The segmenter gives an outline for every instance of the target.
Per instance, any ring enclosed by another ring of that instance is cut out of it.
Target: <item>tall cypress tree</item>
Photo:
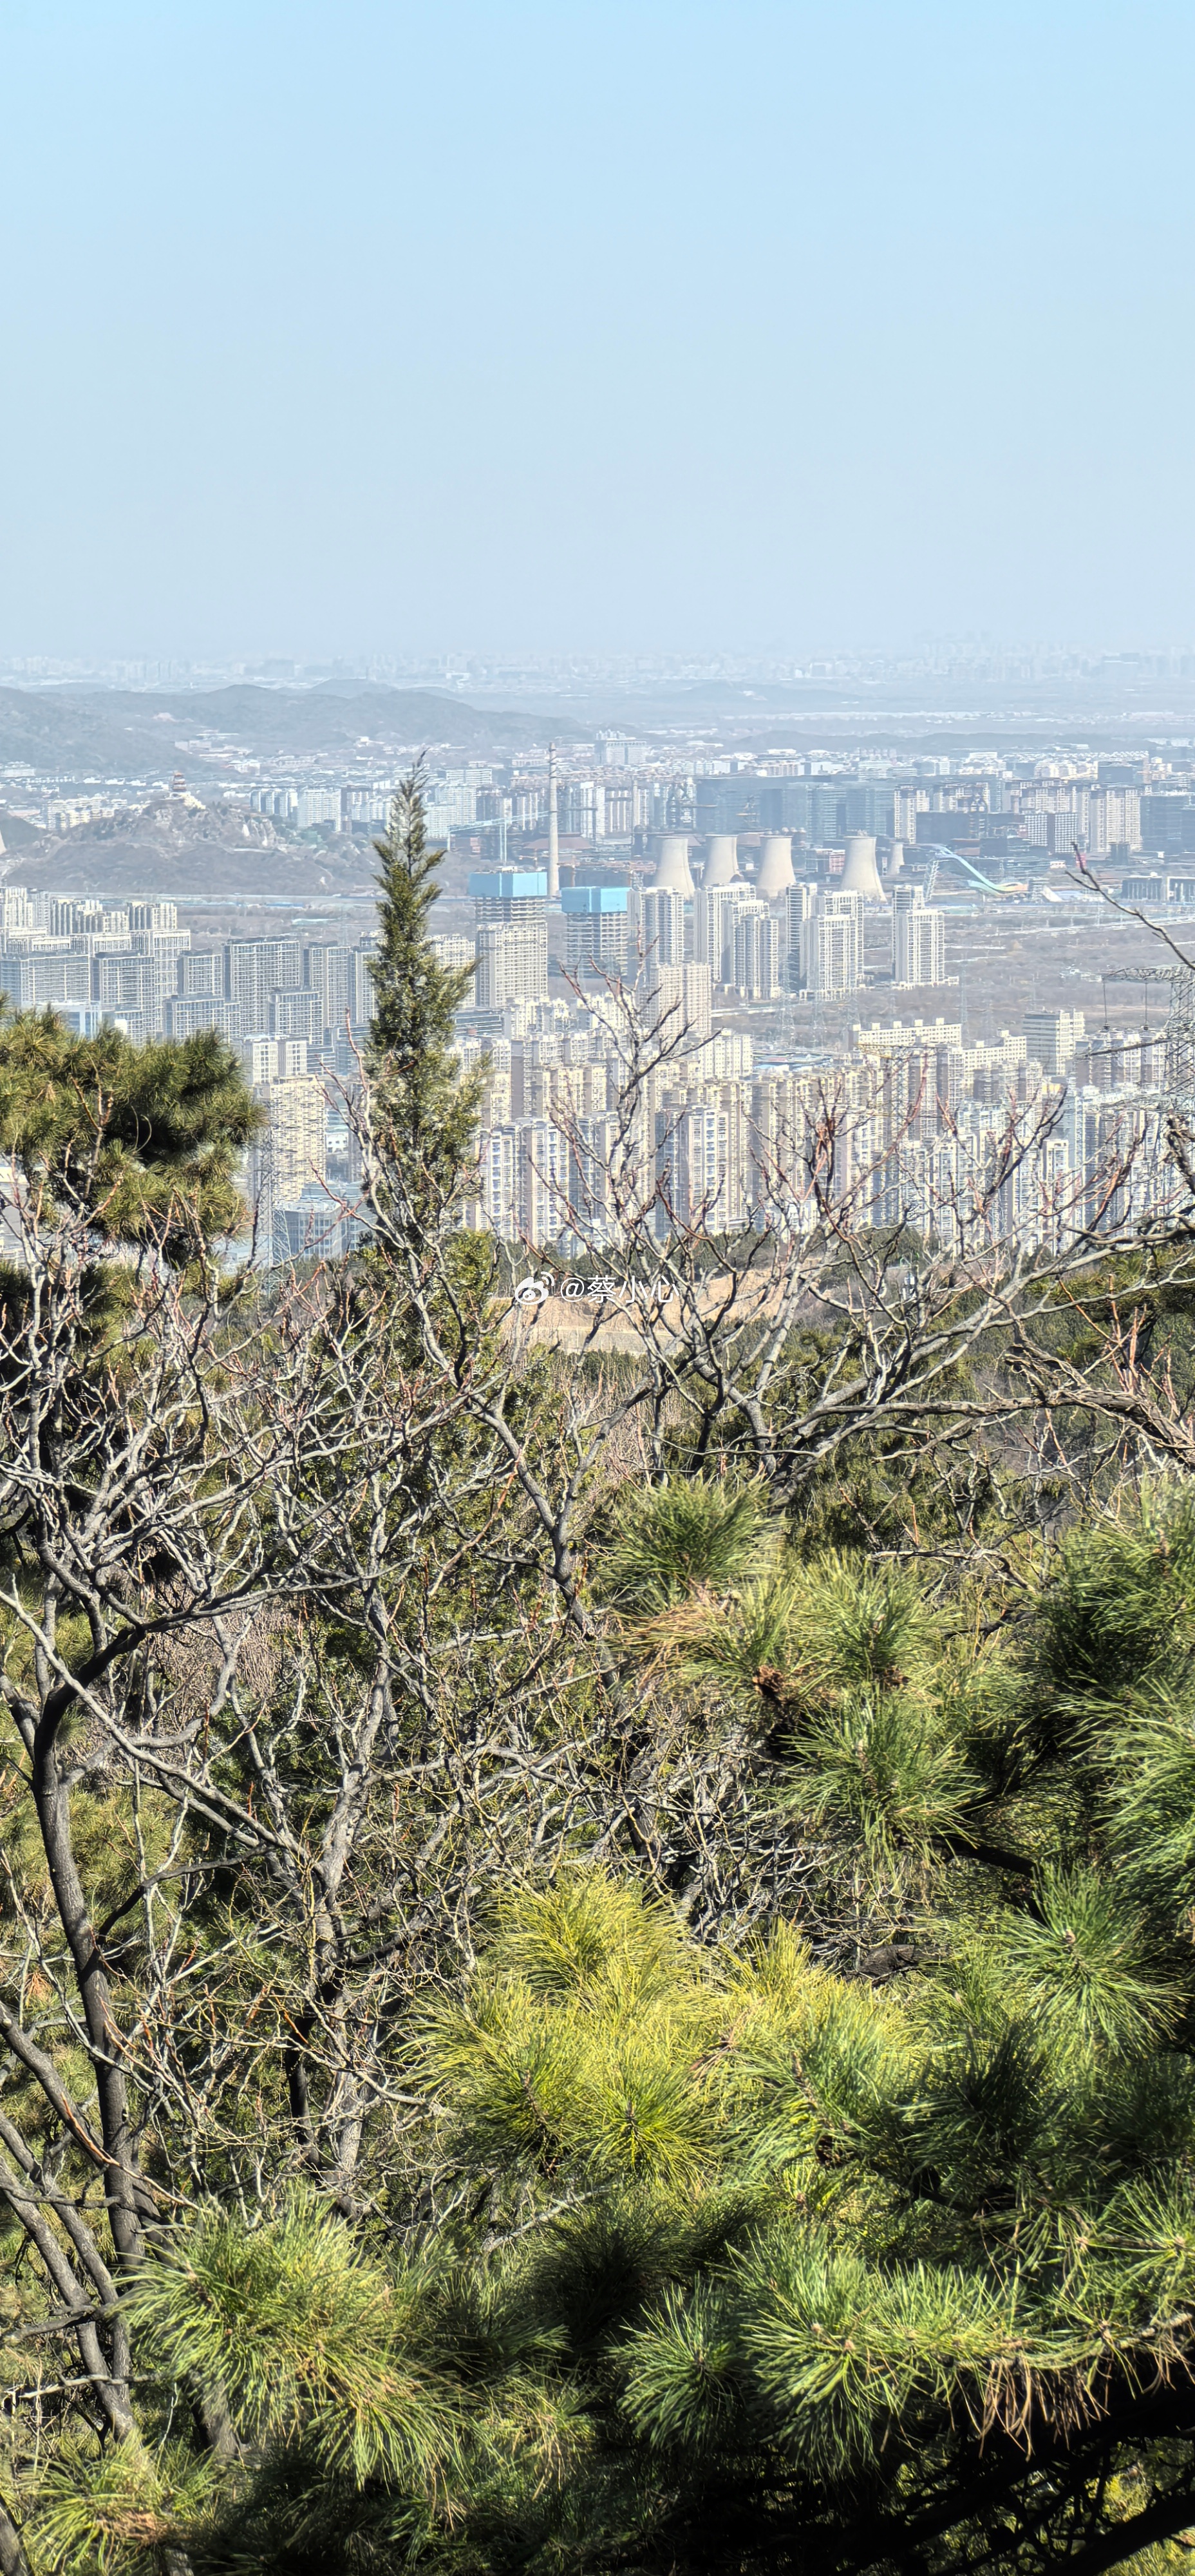
[[[425,775],[418,763],[399,784],[391,805],[387,833],[373,844],[381,862],[379,885],[380,948],[374,969],[375,1007],[367,1057],[399,1181],[397,1199],[413,1213],[427,1214],[446,1200],[469,1151],[481,1090],[481,1075],[463,1078],[454,1051],[453,1014],[470,990],[474,967],[451,969],[441,965],[430,946],[428,916],[440,890],[437,878],[444,851],[427,840],[424,799]]]

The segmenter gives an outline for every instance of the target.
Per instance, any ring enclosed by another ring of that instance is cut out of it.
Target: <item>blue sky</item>
[[[787,0],[507,0],[290,0],[7,0],[0,21],[4,116],[0,458],[0,651],[38,653],[407,652],[427,649],[787,651],[960,631],[1126,644],[1195,638],[1191,114],[1195,13],[1188,7]]]

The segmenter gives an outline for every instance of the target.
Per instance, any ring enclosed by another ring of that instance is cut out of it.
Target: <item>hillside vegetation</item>
[[[562,1355],[520,1327],[510,1257],[461,1226],[477,1094],[457,1079],[452,1014],[465,988],[426,944],[437,873],[412,779],[380,849],[380,1001],[356,1117],[369,1233],[346,1261],[269,1276],[225,1266],[253,1106],[221,1041],[74,1040],[50,1017],[0,1022],[7,1257],[0,1279],[0,1817],[0,2567],[6,2576],[527,2576],[934,2576],[1186,2565],[1195,2513],[1195,1558],[1190,1228],[966,1265],[847,1226],[829,1193],[798,1239],[665,1238],[615,1200],[619,1229],[574,1259],[669,1284],[666,1331],[640,1299],[638,1345]]]

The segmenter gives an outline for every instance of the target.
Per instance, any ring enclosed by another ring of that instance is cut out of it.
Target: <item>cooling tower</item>
[[[904,866],[904,842],[895,839],[891,844],[884,871],[885,880],[890,882],[902,874]]]
[[[838,890],[856,892],[871,900],[886,900],[876,864],[876,842],[873,835],[858,832],[847,836],[845,847],[845,863],[837,884]]]
[[[785,834],[769,834],[764,841],[755,880],[755,892],[769,901],[779,896],[795,883],[792,861],[791,838]]]
[[[667,890],[691,896],[695,891],[689,864],[689,843],[686,836],[678,834],[667,834],[661,837],[657,867],[652,883],[654,890]]]
[[[737,838],[733,835],[720,834],[709,836],[706,843],[702,883],[705,890],[732,883],[738,878]]]

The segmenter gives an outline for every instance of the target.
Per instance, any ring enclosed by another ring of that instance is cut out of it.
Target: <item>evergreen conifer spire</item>
[[[425,1212],[446,1199],[469,1150],[480,1095],[480,1077],[463,1078],[454,1051],[453,1014],[469,992],[474,969],[443,967],[430,945],[428,917],[439,892],[438,874],[444,850],[426,839],[423,767],[417,763],[399,784],[391,804],[387,832],[373,844],[381,862],[379,885],[380,946],[374,967],[375,1005],[366,1060],[385,1114],[388,1144],[405,1177],[399,1200]]]

